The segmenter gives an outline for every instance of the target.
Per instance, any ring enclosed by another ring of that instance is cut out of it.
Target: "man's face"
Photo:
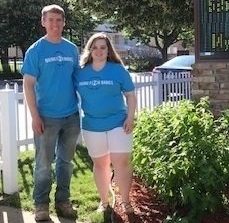
[[[65,25],[65,23],[64,19],[61,14],[49,12],[47,12],[47,13],[42,19],[42,26],[45,27],[46,31],[49,36],[56,37],[60,37],[62,35],[63,29]]]

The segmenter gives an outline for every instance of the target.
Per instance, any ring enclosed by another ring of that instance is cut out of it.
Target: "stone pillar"
[[[193,69],[192,73],[193,77],[192,84],[192,99],[199,101],[200,97],[208,96],[213,114],[218,117],[222,111],[229,108],[229,61],[225,62],[210,62],[200,62],[193,65]]]

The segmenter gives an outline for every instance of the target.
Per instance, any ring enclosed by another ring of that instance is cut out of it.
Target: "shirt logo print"
[[[113,85],[114,85],[114,84],[113,80],[101,80],[98,78],[96,78],[92,80],[81,81],[79,82],[79,86],[86,86],[93,89],[94,87],[95,89],[101,87],[99,86],[103,86],[107,85],[105,86],[111,85],[109,86]]]

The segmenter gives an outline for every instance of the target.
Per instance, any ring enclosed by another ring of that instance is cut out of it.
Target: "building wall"
[[[175,43],[168,48],[168,57],[169,59],[174,57],[175,56],[176,56],[180,53],[178,52],[183,52],[187,51],[188,54],[194,54],[194,47],[188,47],[186,50],[182,45],[182,41],[179,41]]]
[[[229,108],[229,61],[227,62],[203,62],[197,63],[192,67],[194,68],[192,72],[193,74],[192,97],[193,99],[199,101],[200,97],[208,96],[209,98],[211,107],[214,115],[219,116],[222,111]]]
[[[94,32],[104,32],[108,33],[109,37],[110,37],[111,41],[115,48],[122,58],[125,58],[127,55],[128,57],[128,51],[132,48],[137,46],[135,45],[139,42],[136,39],[130,40],[124,37],[124,36],[121,32],[117,32],[112,26],[111,24],[105,23],[100,25],[99,25],[95,28]]]
[[[8,54],[10,58],[13,57],[22,58],[22,52],[19,47],[12,47],[8,48]]]

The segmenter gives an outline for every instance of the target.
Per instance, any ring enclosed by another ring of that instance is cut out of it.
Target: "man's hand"
[[[32,127],[34,134],[38,135],[42,135],[44,131],[44,124],[41,118],[39,117],[41,116],[35,116],[37,117],[33,117],[32,120]]]

